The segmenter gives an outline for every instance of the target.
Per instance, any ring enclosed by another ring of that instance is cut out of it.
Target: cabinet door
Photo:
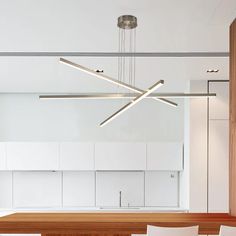
[[[82,172],[64,172],[63,175],[63,206],[66,207],[86,207],[95,206],[95,172],[88,171],[84,171]]]
[[[182,170],[183,168],[183,145],[182,143],[174,142],[156,142],[154,143],[148,143],[147,146],[147,170]]]
[[[60,143],[60,169],[63,170],[94,170],[94,144],[92,143],[88,143],[68,142],[62,142],[64,143]]]
[[[176,172],[162,171],[149,171],[151,172],[146,172],[145,179],[145,206],[148,207],[177,207],[179,203],[178,198],[178,173]]]
[[[1,172],[0,173],[0,208],[8,208],[8,209],[12,208],[12,172],[3,171]]]
[[[99,143],[95,144],[95,169],[98,170],[145,170],[146,168],[146,144],[144,143]]]
[[[0,143],[0,170],[6,170],[7,166],[6,165],[6,147],[5,143]]]
[[[60,207],[62,199],[61,198],[62,194],[61,193],[61,183],[62,181],[60,172],[43,172],[13,172],[13,193],[14,191],[13,205],[15,207]]]
[[[209,123],[209,212],[228,212],[229,210],[228,205],[229,207],[229,148],[228,150],[229,142],[229,120],[210,120]]]
[[[57,170],[59,165],[59,144],[51,142],[46,143],[28,142],[10,142],[6,144],[7,160],[7,166],[9,170]]]
[[[210,82],[209,85],[209,90],[211,93],[215,93],[218,95],[215,97],[209,98],[209,118],[212,119],[229,119],[229,82]]]
[[[121,192],[121,203],[122,207],[135,206],[144,206],[144,172],[96,172],[96,206],[109,207],[119,207],[120,197],[120,190]]]

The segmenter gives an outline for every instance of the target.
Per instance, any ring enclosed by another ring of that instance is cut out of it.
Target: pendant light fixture
[[[118,68],[117,79],[113,78],[98,71],[88,68],[84,66],[68,60],[64,58],[60,58],[59,62],[93,76],[99,79],[104,80],[108,82],[130,91],[130,93],[101,93],[95,94],[91,93],[87,94],[59,95],[40,95],[39,98],[42,99],[125,99],[133,99],[122,107],[116,112],[100,123],[100,127],[104,126],[113,120],[143,99],[150,98],[161,102],[174,107],[178,105],[174,102],[166,99],[166,98],[177,97],[207,97],[216,96],[216,94],[195,94],[173,93],[152,93],[164,84],[164,80],[160,80],[146,90],[141,89],[136,87],[136,58],[132,55],[136,55],[136,37],[137,17],[130,15],[123,15],[118,18],[118,24],[117,22],[119,36],[118,41],[118,50],[119,54],[118,61]],[[128,53],[131,57],[121,56]]]

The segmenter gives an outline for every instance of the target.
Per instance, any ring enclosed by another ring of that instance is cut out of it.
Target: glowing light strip
[[[57,100],[69,99],[73,100],[96,99],[106,100],[113,99],[132,99],[134,98],[139,94],[135,93],[131,93],[133,94],[127,93],[81,93],[79,94],[61,94],[45,95],[41,95],[40,94],[39,99],[44,100],[53,100],[53,99]],[[206,97],[204,98],[211,97],[215,97],[217,93],[153,93],[144,98],[161,98],[165,97],[170,98],[201,98]]]
[[[143,92],[143,93],[139,95],[130,102],[124,106],[120,109],[105,120],[100,124],[100,127],[102,127],[110,122],[123,113],[127,110],[129,109],[136,104],[146,97],[158,88],[162,86],[165,83],[163,82],[165,81],[161,80],[159,81],[149,88],[148,89],[148,90]]]
[[[80,65],[76,63],[70,61],[63,58],[60,58],[59,61],[64,64],[76,69],[80,69],[79,70],[91,75],[96,76],[96,77],[101,79],[107,81],[125,88],[138,93],[142,94],[144,91],[135,87],[125,83],[112,78],[106,75],[96,72],[95,71]],[[175,107],[179,105],[178,104],[163,98],[152,98],[154,99],[163,102],[167,104]]]

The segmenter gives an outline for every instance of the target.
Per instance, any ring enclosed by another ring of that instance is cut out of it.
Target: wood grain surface
[[[229,185],[230,209],[230,213],[232,216],[236,216],[236,18],[231,25],[230,28],[230,125],[229,123],[230,131],[230,138],[229,136],[230,144],[229,148],[230,160],[230,177],[229,181],[230,181]]]
[[[219,230],[221,224],[227,225],[236,226],[236,217],[233,217],[228,214],[218,213],[207,214],[195,213],[16,213],[11,215],[0,218],[0,233],[40,233],[44,236],[114,236],[128,236],[133,233],[146,233],[146,228],[148,224],[152,225],[174,227],[200,225],[200,234],[218,234]]]

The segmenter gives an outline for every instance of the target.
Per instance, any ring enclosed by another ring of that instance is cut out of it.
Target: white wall
[[[141,102],[134,107],[106,126],[100,129],[99,123],[123,105],[125,101],[71,101],[43,101],[38,99],[38,95],[34,94],[0,94],[0,141],[89,141],[87,142],[107,141],[183,141],[184,111],[183,100],[178,101],[179,105],[177,109],[157,101],[147,100]]]

